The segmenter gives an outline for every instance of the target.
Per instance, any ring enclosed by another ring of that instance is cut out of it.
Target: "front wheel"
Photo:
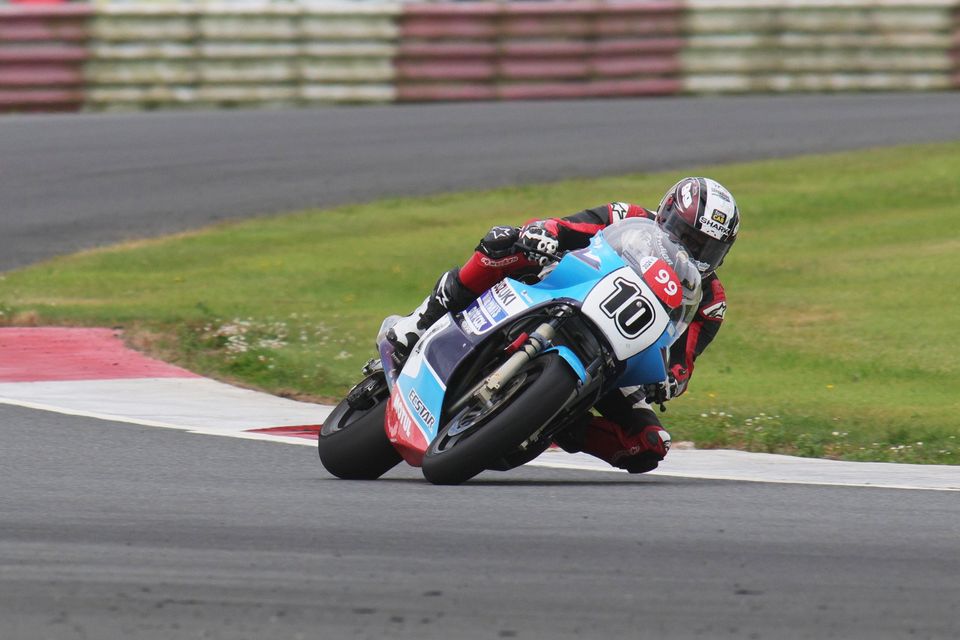
[[[398,464],[403,459],[387,438],[384,425],[385,413],[389,398],[389,391],[382,372],[377,372],[359,383],[333,411],[324,423],[318,436],[318,453],[323,466],[334,476],[344,479],[376,479]]]
[[[435,484],[460,484],[497,463],[507,453],[515,450],[531,435],[555,416],[576,389],[578,380],[570,369],[556,353],[546,353],[529,362],[494,395],[489,404],[485,404],[478,398],[474,398],[442,427],[426,452],[422,464],[422,471],[427,480]]]

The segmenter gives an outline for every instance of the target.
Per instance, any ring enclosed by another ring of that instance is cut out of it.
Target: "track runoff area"
[[[0,403],[115,422],[182,430],[189,433],[278,442],[285,444],[315,446],[317,433],[333,407],[290,400],[210,380],[127,348],[118,333],[110,329],[68,328],[0,328]],[[834,461],[726,450],[699,450],[680,448],[671,452],[652,475],[735,481],[960,492],[960,475],[956,467],[946,466]],[[618,473],[625,473],[585,454],[568,454],[553,447],[529,465],[544,467]]]

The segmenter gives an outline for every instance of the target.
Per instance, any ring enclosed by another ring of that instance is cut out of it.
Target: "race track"
[[[749,97],[473,104],[347,108],[288,111],[164,113],[120,115],[5,117],[0,120],[0,147],[4,155],[0,172],[0,271],[97,244],[194,228],[224,219],[375,199],[384,196],[421,194],[574,177],[686,168],[705,164],[895,144],[960,139],[960,93],[886,95]],[[630,199],[630,194],[611,194],[611,199]]]
[[[956,638],[959,564],[957,493],[819,487],[690,480],[530,468],[507,474],[487,474],[463,487],[428,486],[416,470],[400,467],[378,482],[340,482],[321,472],[312,448],[211,437],[0,407],[5,443],[0,459],[4,495],[0,610],[10,638],[575,638]]]
[[[400,467],[378,482],[343,482],[326,475],[311,448],[199,435],[0,405],[0,638],[24,638],[815,638],[960,638],[960,511],[956,492],[733,482],[539,468],[487,474],[462,487],[429,487],[416,470]],[[759,98],[469,105],[246,113],[14,118],[0,120],[0,146],[8,152],[0,178],[6,206],[0,215],[0,270],[100,242],[199,226],[216,219],[375,197],[548,179],[903,142],[960,139],[960,96],[944,95]]]

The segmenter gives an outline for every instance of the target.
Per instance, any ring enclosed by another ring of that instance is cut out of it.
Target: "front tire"
[[[389,400],[389,392],[382,371],[365,379],[350,392],[347,398],[340,402],[324,423],[318,438],[318,451],[321,462],[327,471],[338,478],[368,480],[376,479],[398,464],[403,459],[387,438],[384,424],[386,408]]]
[[[422,471],[427,480],[434,484],[461,484],[488,468],[496,466],[506,453],[514,451],[533,433],[551,419],[577,389],[577,378],[558,354],[546,353],[532,360],[493,397],[492,406],[483,406],[479,400],[473,400],[442,427],[426,452],[422,464]]]

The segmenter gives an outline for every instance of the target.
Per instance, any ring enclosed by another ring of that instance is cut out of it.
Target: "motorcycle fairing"
[[[388,438],[404,459],[413,466],[421,466],[423,453],[429,444],[430,440],[404,400],[403,393],[399,385],[394,385],[386,412],[385,427]]]
[[[457,366],[473,349],[473,344],[452,320],[451,314],[447,314],[430,327],[417,343],[393,384],[385,421],[387,436],[407,462],[414,466],[420,466],[424,452],[437,433],[440,414],[448,380]]]
[[[589,293],[582,303],[581,312],[595,324],[607,337],[617,359],[627,361],[655,343],[666,330],[669,323],[669,317],[648,285],[630,267],[623,267],[605,275]]]
[[[601,309],[618,280],[626,280],[637,289],[636,298],[660,304],[655,294],[639,275],[632,271],[618,254],[603,241],[601,233],[594,237],[589,247],[571,252],[540,282],[528,285],[508,278],[498,283],[456,316],[448,314],[435,323],[418,341],[406,363],[393,382],[385,424],[388,437],[407,462],[420,467],[425,450],[437,435],[447,383],[460,365],[495,330],[538,307],[553,305],[560,301],[583,308],[585,315],[596,323],[600,318],[610,330],[612,318]],[[661,307],[656,309],[654,322],[643,328],[644,346],[632,349],[628,346],[629,336],[624,336],[623,344],[612,346],[627,364],[624,373],[617,382],[617,387],[663,380],[666,376],[662,352],[673,341],[667,330],[666,311]],[[561,345],[551,348],[564,358],[582,381],[586,378],[585,368],[571,349]],[[390,371],[387,377],[391,381],[395,372]]]
[[[497,283],[493,287],[482,294],[469,306],[462,312],[463,320],[469,332],[478,335],[483,335],[489,332],[507,318],[521,313],[527,310],[531,305],[521,299],[513,285],[521,284],[508,278]]]

